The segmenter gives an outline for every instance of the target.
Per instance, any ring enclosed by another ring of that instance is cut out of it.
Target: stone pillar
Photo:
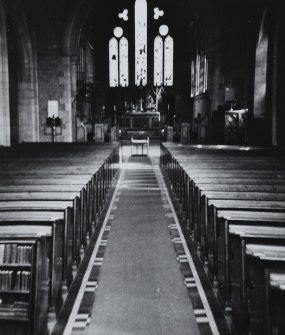
[[[72,107],[71,105],[72,111],[72,124],[73,134],[72,139],[75,143],[77,140],[77,129],[76,110],[76,92],[77,86],[76,88],[77,74],[77,57],[71,57],[70,60],[70,69],[71,77],[70,75],[71,81],[71,91]]]
[[[213,86],[212,91],[213,89],[212,102],[212,110],[217,110],[217,109],[219,105],[223,105],[225,100],[224,91],[224,77],[222,73],[221,74],[221,69],[220,64],[216,63],[215,66],[215,68],[213,70],[213,75],[212,82]]]
[[[39,130],[38,109],[37,96],[35,87],[37,84],[34,77],[29,81],[20,81],[18,84],[18,110],[19,132],[19,142],[37,142],[39,139]]]
[[[9,94],[9,85],[8,62],[7,46],[6,25],[5,14],[4,9],[0,1],[0,145],[6,146],[10,146],[11,142],[10,135],[10,117]]]
[[[74,126],[73,127],[74,121],[72,115],[72,88],[71,84],[72,80],[70,62],[70,57],[66,56],[62,56],[62,61],[60,65],[61,69],[60,73],[63,73],[63,75],[59,77],[59,86],[63,88],[63,91],[59,100],[60,104],[60,118],[62,119],[64,126],[63,141],[68,142],[72,142],[74,136],[73,132]]]
[[[274,25],[274,30],[273,34],[274,38],[273,42],[272,59],[271,69],[272,71],[271,77],[272,81],[271,90],[271,123],[272,127],[271,136],[271,144],[275,147],[278,143],[277,137],[278,129],[277,121],[278,107],[278,98],[277,94],[278,88],[278,76],[279,70],[278,72],[279,64],[278,60],[279,50],[279,39],[280,19],[278,10],[275,10],[273,23]]]

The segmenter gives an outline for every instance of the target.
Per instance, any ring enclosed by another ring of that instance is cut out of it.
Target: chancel
[[[284,101],[285,43],[285,2],[281,0],[238,1],[212,0],[0,0],[0,335],[174,335],[285,335],[285,124]]]

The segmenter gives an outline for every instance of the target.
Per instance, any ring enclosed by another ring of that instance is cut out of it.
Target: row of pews
[[[184,220],[183,232],[193,239],[206,271],[224,311],[229,317],[233,333],[242,335],[285,334],[285,191],[285,152],[277,149],[250,147],[218,146],[197,146],[162,143],[161,148],[161,159],[160,163],[172,191],[179,204]]]
[[[98,227],[99,219],[113,187],[117,180],[119,168],[119,148],[117,144],[77,144],[73,143],[35,144],[30,143],[8,148],[0,148],[0,327],[2,335],[27,335],[46,334],[52,331],[92,235]]]

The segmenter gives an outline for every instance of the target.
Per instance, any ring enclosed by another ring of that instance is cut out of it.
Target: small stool
[[[138,154],[138,147],[141,146],[142,150],[141,156],[142,154],[143,156],[143,151],[145,146],[147,151],[147,157],[149,153],[149,137],[148,137],[145,139],[134,139],[132,136],[131,141],[131,155],[133,155],[133,146],[136,146],[137,150],[136,151],[137,156]]]

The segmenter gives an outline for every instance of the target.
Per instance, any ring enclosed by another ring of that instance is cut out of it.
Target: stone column
[[[271,144],[275,146],[278,144],[277,136],[278,128],[277,122],[278,106],[278,99],[277,95],[278,87],[278,75],[279,71],[278,70],[279,66],[278,62],[279,54],[279,39],[280,19],[278,9],[274,13],[274,18],[273,22],[274,25],[273,29],[274,29],[273,33],[274,39],[272,45],[273,50],[272,51],[272,61],[271,68],[272,72],[271,77],[272,81],[271,90],[271,123],[272,127],[271,136]]]
[[[39,130],[38,111],[38,107],[35,87],[37,84],[33,75],[30,81],[20,81],[18,84],[18,96],[19,102],[18,101],[19,134],[19,142],[37,142],[39,139]]]
[[[72,111],[72,124],[73,134],[72,139],[75,143],[77,140],[77,130],[76,111],[76,92],[77,86],[76,88],[77,74],[77,57],[71,57],[70,60],[70,70],[71,76],[70,74],[71,88],[71,93],[72,107],[71,105]]]
[[[61,73],[63,73],[63,76],[59,76],[58,81],[59,79],[59,86],[63,88],[63,91],[59,100],[60,104],[60,111],[61,117],[63,121],[64,127],[64,142],[72,142],[74,137],[73,133],[74,125],[73,127],[72,106],[72,89],[71,84],[72,80],[70,58],[69,56],[63,56],[61,64]]]
[[[9,94],[9,85],[8,62],[7,45],[6,26],[6,22],[4,9],[0,1],[0,145],[6,146],[10,146],[11,142],[10,135],[10,117]]]

